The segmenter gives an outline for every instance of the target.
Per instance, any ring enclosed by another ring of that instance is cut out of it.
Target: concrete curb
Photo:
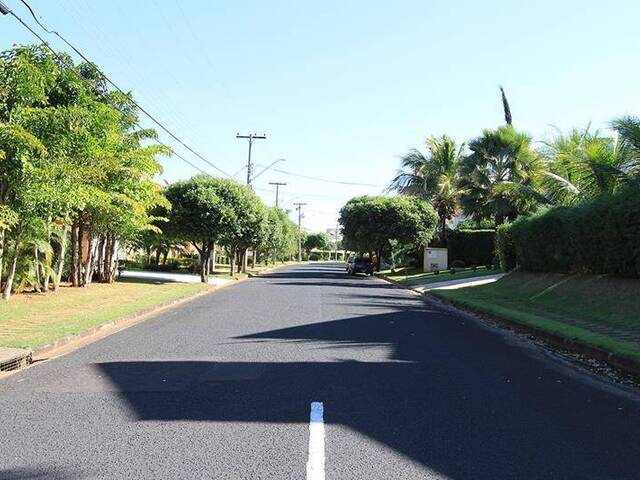
[[[381,279],[405,289],[414,291],[422,296],[428,301],[444,305],[465,313],[471,313],[489,321],[517,332],[529,335],[553,347],[563,349],[572,353],[580,354],[606,363],[611,366],[635,377],[640,378],[640,363],[629,358],[585,343],[580,341],[548,332],[538,327],[523,324],[513,320],[505,318],[490,312],[448,299],[440,297],[430,292],[421,292],[412,287],[401,284],[383,275],[375,274]]]

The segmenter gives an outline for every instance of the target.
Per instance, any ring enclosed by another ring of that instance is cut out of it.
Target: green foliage
[[[141,139],[153,137],[153,132],[136,133],[137,111],[125,95],[108,91],[104,79],[93,65],[75,65],[68,55],[55,56],[42,46],[19,46],[0,54],[0,234],[0,271],[6,252],[10,252],[11,272],[4,288],[5,298],[10,294],[14,279],[25,285],[47,287],[44,271],[52,268],[54,255],[58,256],[59,271],[64,273],[64,241],[57,241],[51,236],[54,222],[65,227],[73,223],[75,229],[82,228],[83,236],[77,238],[78,248],[86,250],[109,236],[109,251],[112,257],[118,241],[130,241],[147,229],[154,229],[149,211],[155,206],[168,206],[160,188],[152,180],[161,170],[156,156],[169,153],[165,147],[142,145]],[[75,270],[84,269],[83,282],[90,283],[95,263],[90,256],[74,265]],[[55,253],[44,247],[55,243]],[[31,244],[39,246],[30,254]],[[63,228],[64,236],[68,235],[68,228]]]
[[[187,181],[178,182],[167,187],[165,194],[171,205],[171,210],[168,214],[169,221],[165,228],[166,232],[174,238],[191,242],[201,255],[201,277],[204,282],[208,274],[205,265],[215,243],[225,246],[231,253],[241,253],[250,248],[267,248],[276,247],[284,249],[290,244],[290,224],[283,222],[282,228],[278,225],[284,212],[273,211],[271,215],[258,196],[248,187],[231,180],[212,177],[208,175],[197,175]]]
[[[454,230],[449,232],[447,236],[448,257],[452,261],[451,265],[455,267],[454,262],[458,261],[462,261],[462,265],[457,265],[460,267],[467,265],[488,265],[492,264],[495,253],[495,230]]]
[[[428,155],[423,155],[418,149],[413,149],[401,158],[401,169],[397,175],[392,181],[390,188],[402,194],[416,196],[430,202],[435,209],[439,216],[440,234],[443,241],[446,234],[446,221],[452,218],[458,207],[458,200],[461,192],[458,186],[458,167],[462,152],[463,146],[457,147],[455,141],[446,135],[439,138],[432,137],[427,140]]]
[[[569,272],[580,272],[640,278],[640,194],[634,188],[612,195],[603,195],[594,200],[572,207],[557,207],[536,215],[519,219],[504,231],[499,231],[499,251],[505,251],[500,255],[509,258],[508,242],[500,243],[501,235],[511,236],[518,266],[528,271]]]
[[[289,218],[285,211],[276,207],[272,207],[268,209],[266,229],[266,233],[259,247],[266,255],[269,258],[284,260],[290,258],[297,250],[297,245],[298,227]]]
[[[329,248],[330,242],[329,236],[324,232],[317,232],[308,234],[303,244],[304,249],[308,252],[314,249],[319,249],[321,250]]]
[[[481,219],[467,218],[460,222],[455,226],[456,230],[485,230],[494,228],[494,222],[489,219]]]
[[[583,130],[574,129],[567,135],[560,134],[551,141],[546,143],[543,152],[546,159],[546,168],[544,182],[545,195],[556,205],[572,205],[595,198],[599,195],[613,193],[633,183],[638,171],[637,159],[633,157],[633,143],[624,140],[625,131],[630,135],[633,130],[633,120],[627,119],[618,123],[622,132],[620,141],[602,135],[597,131],[592,133],[588,127]]]
[[[496,253],[499,260],[500,268],[505,271],[512,271],[516,266],[516,255],[515,248],[511,234],[511,224],[502,224],[496,230]]]
[[[224,232],[230,228],[235,216],[235,212],[232,206],[225,203],[219,191],[225,187],[226,180],[211,177],[204,175],[199,175],[187,181],[177,182],[167,187],[164,193],[172,208],[167,214],[169,221],[163,230],[177,239],[192,242],[197,248],[202,249],[204,244],[217,242]]]
[[[530,146],[531,140],[529,136],[517,131],[509,124],[493,130],[484,130],[483,134],[469,143],[471,154],[461,159],[459,173],[459,185],[463,192],[460,197],[460,202],[465,214],[472,216],[475,220],[492,219],[497,226],[507,220],[511,221],[520,215],[535,211],[539,204],[547,200],[538,192],[538,187],[542,166],[539,156]]]
[[[391,249],[390,241],[395,240],[403,244],[411,244],[417,246],[424,246],[430,241],[438,221],[438,216],[431,205],[423,200],[403,196],[389,197],[377,197],[364,196],[352,198],[341,210],[339,221],[343,228],[343,243],[347,249],[362,252],[377,252],[379,262],[381,257],[388,255]]]

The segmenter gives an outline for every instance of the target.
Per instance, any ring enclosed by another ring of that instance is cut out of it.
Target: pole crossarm
[[[236,136],[237,139],[248,139],[248,149],[247,172],[247,179],[246,184],[251,187],[252,175],[252,171],[251,154],[253,141],[256,139],[265,139],[267,138],[265,134],[260,135],[252,133],[253,134],[243,135],[237,133]]]

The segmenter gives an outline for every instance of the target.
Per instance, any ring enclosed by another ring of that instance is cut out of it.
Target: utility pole
[[[236,138],[241,139],[248,139],[248,149],[247,172],[247,185],[250,186],[252,178],[251,177],[252,171],[251,154],[253,141],[256,139],[266,139],[266,134],[259,135],[257,134],[241,135],[237,132]]]
[[[299,229],[298,248],[298,261],[301,262],[302,260],[302,251],[301,230],[301,214],[302,206],[306,206],[306,203],[294,203],[295,206],[298,211],[298,225]]]
[[[279,205],[279,186],[285,186],[288,184],[285,182],[269,182],[269,185],[275,185],[276,187],[276,199],[275,203],[276,209]]]

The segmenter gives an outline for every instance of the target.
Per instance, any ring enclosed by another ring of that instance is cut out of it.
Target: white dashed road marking
[[[306,480],[325,480],[325,465],[324,424],[324,410],[322,402],[312,402],[310,407],[309,444],[309,455],[307,465],[307,471]]]

